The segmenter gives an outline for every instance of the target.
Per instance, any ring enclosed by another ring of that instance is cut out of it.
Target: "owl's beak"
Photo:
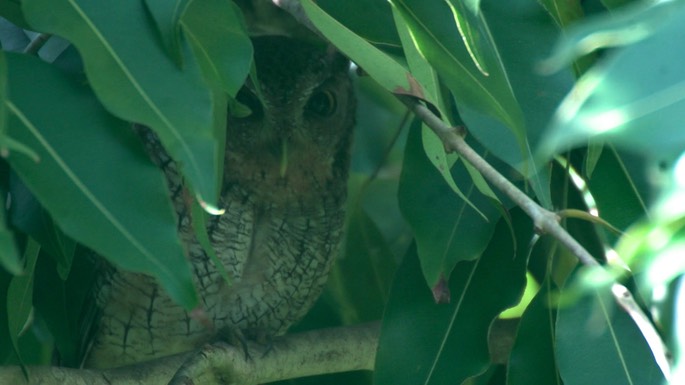
[[[280,170],[279,170],[281,178],[284,178],[287,172],[288,164],[288,147],[287,140],[283,139],[281,139],[281,155]]]

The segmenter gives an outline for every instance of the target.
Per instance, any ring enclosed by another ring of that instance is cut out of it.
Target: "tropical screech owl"
[[[228,118],[225,163],[220,203],[226,214],[209,218],[206,226],[213,249],[231,278],[229,286],[200,245],[192,228],[188,192],[176,167],[152,133],[147,128],[138,128],[153,159],[165,172],[179,220],[179,231],[188,253],[205,316],[204,322],[176,305],[151,277],[109,268],[101,281],[96,300],[100,313],[93,344],[85,362],[86,367],[115,367],[191,350],[217,338],[216,334],[223,329],[253,339],[281,335],[305,314],[321,292],[341,240],[352,128],[354,122],[355,102],[348,73],[348,61],[337,52],[284,37],[269,36],[253,38],[259,87],[248,81],[236,98],[251,110],[249,116]]]

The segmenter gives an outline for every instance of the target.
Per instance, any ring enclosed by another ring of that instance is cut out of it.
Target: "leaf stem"
[[[36,55],[38,52],[44,45],[52,35],[47,33],[41,33],[35,38],[24,48],[23,53],[31,55]]]

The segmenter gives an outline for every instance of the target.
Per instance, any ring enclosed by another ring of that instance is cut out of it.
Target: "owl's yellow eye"
[[[323,91],[318,91],[312,94],[308,101],[306,105],[306,110],[315,114],[323,117],[327,117],[333,115],[337,108],[337,103],[336,96],[332,91],[321,90]]]

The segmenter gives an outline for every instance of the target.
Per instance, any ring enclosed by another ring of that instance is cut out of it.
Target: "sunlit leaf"
[[[162,173],[148,158],[140,142],[127,123],[114,118],[105,111],[88,88],[73,81],[57,70],[33,57],[8,55],[9,69],[10,119],[9,134],[25,143],[38,154],[40,162],[21,154],[11,153],[8,159],[13,168],[65,233],[97,252],[122,268],[145,273],[157,277],[173,299],[186,308],[194,307],[197,300],[186,259],[176,232],[176,220]],[[43,87],[34,87],[38,83]]]
[[[417,48],[440,75],[455,96],[458,104],[464,104],[484,114],[494,117],[506,125],[522,148],[525,141],[525,128],[521,111],[515,98],[503,67],[496,54],[490,51],[484,61],[489,71],[489,76],[484,75],[474,63],[461,38],[450,9],[446,2],[440,1],[421,2],[412,0],[392,0],[392,4],[399,12],[409,28]]]
[[[489,365],[489,356],[487,342],[489,328],[494,318],[503,310],[517,303],[525,286],[526,248],[520,248],[514,253],[507,223],[499,222],[495,237],[500,241],[490,244],[480,259],[458,264],[449,280],[450,304],[436,304],[422,277],[418,274],[419,264],[416,251],[413,247],[405,257],[396,275],[384,317],[376,362],[375,383],[400,385],[407,384],[459,384],[467,378],[482,373]],[[517,244],[525,244],[532,234],[532,227],[529,221],[518,214],[516,218]]]
[[[491,54],[492,44],[487,25],[483,18],[479,8],[480,0],[470,1],[448,0],[447,3],[450,7],[456,24],[466,47],[474,63],[483,75],[489,75],[487,66],[486,55]]]
[[[61,35],[75,44],[84,60],[86,73],[96,94],[109,111],[124,119],[149,126],[157,133],[168,152],[181,166],[181,170],[196,193],[210,206],[216,206],[218,191],[218,177],[221,164],[218,160],[219,142],[215,136],[215,119],[222,120],[213,112],[227,110],[203,84],[203,79],[197,64],[191,55],[185,55],[184,65],[181,70],[166,54],[155,34],[143,3],[139,1],[128,1],[111,3],[105,8],[101,4],[83,0],[72,1],[62,0],[27,0],[22,3],[26,17],[35,29]]]
[[[608,45],[629,44],[625,47],[617,49],[598,66],[587,72],[580,80],[557,111],[541,151],[547,156],[584,143],[589,139],[608,141],[648,156],[653,159],[671,161],[685,149],[685,132],[681,128],[681,123],[685,118],[685,68],[679,65],[685,58],[685,50],[678,49],[672,45],[685,39],[685,31],[681,28],[685,20],[685,8],[681,2],[663,2],[646,10],[631,8],[629,13],[621,13],[621,17],[612,18],[608,16],[600,22],[586,26],[562,45],[557,57],[563,56],[563,49],[584,52]],[[653,130],[658,127],[660,134],[654,135]]]

